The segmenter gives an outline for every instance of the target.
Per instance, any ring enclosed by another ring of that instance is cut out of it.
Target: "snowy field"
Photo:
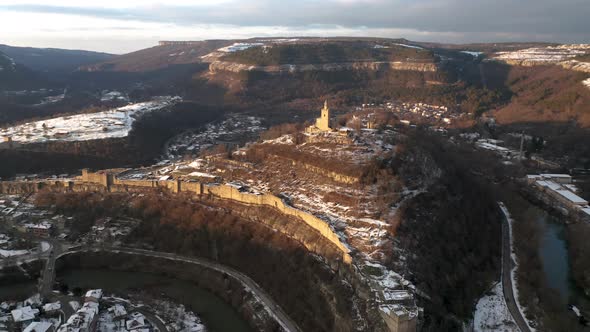
[[[502,284],[499,282],[491,289],[489,293],[479,299],[474,316],[474,332],[489,332],[493,331],[502,332],[518,332],[519,330],[512,317],[504,300]]]
[[[498,60],[511,61],[524,61],[524,60],[536,62],[553,63],[564,61],[585,54],[590,53],[590,44],[573,44],[571,45],[566,45],[531,48],[510,52],[498,52],[494,58]]]
[[[511,52],[498,52],[493,59],[513,64],[530,65],[540,65],[555,64],[567,69],[581,72],[590,73],[590,63],[576,60],[576,57],[590,54],[590,44],[571,44],[566,45],[532,48]],[[590,89],[590,78],[581,82]]]
[[[180,97],[174,97],[166,96],[154,98],[152,101],[134,104],[111,110],[95,113],[74,115],[27,123],[20,125],[4,129],[0,129],[0,136],[11,137],[14,142],[19,142],[24,144],[39,143],[50,141],[81,141],[111,138],[126,137],[131,129],[135,120],[144,114],[153,111],[160,110],[177,102],[180,101]]]
[[[231,53],[245,50],[249,48],[261,46],[262,46],[266,45],[262,43],[234,43],[232,45],[218,49],[218,51],[227,53]]]

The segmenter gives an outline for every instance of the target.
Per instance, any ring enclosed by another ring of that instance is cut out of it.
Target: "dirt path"
[[[516,302],[511,276],[511,272],[514,266],[514,263],[511,257],[511,242],[508,216],[504,213],[502,225],[502,282],[504,297],[508,308],[514,320],[519,328],[522,332],[530,332],[528,325],[521,313]]]

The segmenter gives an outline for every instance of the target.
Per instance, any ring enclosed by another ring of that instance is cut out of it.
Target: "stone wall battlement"
[[[186,192],[198,195],[211,195],[218,198],[231,200],[244,204],[274,207],[283,214],[296,217],[315,230],[339,249],[342,253],[342,261],[348,264],[353,263],[349,248],[343,243],[338,235],[326,222],[310,213],[297,209],[287,204],[280,198],[271,194],[251,193],[243,192],[237,187],[226,184],[205,184],[198,182],[188,182],[177,180],[160,181],[154,180],[123,180],[116,178],[115,174],[105,171],[94,173],[83,169],[82,176],[71,180],[55,181],[47,180],[0,182],[0,193],[9,194],[24,194],[33,193],[45,188],[58,191],[98,191],[121,192],[135,192],[163,188],[175,193]]]

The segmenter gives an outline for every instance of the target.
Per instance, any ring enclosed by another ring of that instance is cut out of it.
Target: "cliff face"
[[[257,71],[269,73],[295,73],[311,71],[348,71],[352,70],[359,71],[376,71],[388,69],[393,70],[427,72],[436,72],[440,69],[436,63],[406,62],[350,62],[319,64],[313,64],[291,65],[292,64],[269,66],[262,66],[242,64],[238,63],[221,61],[214,61],[209,66],[210,73],[225,72],[230,72],[237,73],[245,71]]]
[[[575,60],[570,60],[558,62],[539,61],[534,59],[520,59],[516,60],[501,60],[509,65],[529,67],[555,64],[565,69],[586,73],[590,73],[590,63],[586,62],[582,62]]]
[[[572,60],[568,61],[560,62],[559,65],[564,68],[572,70],[586,73],[590,73],[590,63],[586,62],[580,62],[575,60]]]

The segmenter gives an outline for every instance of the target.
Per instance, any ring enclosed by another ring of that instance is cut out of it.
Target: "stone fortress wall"
[[[90,172],[84,169],[81,176],[74,179],[26,181],[0,181],[0,193],[9,194],[29,194],[47,188],[56,191],[66,192],[70,191],[81,192],[85,191],[108,192],[144,192],[162,188],[174,193],[180,193],[184,192],[199,195],[209,195],[216,198],[230,200],[240,204],[271,207],[286,215],[295,217],[316,231],[325,239],[335,246],[341,254],[341,258],[331,263],[342,264],[348,268],[338,270],[346,275],[346,280],[353,280],[358,290],[364,293],[363,298],[370,298],[369,289],[364,290],[366,286],[356,273],[350,272],[357,270],[352,264],[351,250],[341,241],[339,236],[326,222],[310,213],[294,208],[278,197],[267,193],[253,193],[243,191],[239,186],[228,184],[206,184],[198,182],[183,181],[179,179],[163,181],[155,180],[121,180],[116,177],[117,172],[112,170],[108,171]],[[380,310],[380,314],[389,332],[416,332],[417,316],[410,316],[406,313],[387,313]],[[323,256],[314,246],[302,243],[309,250]]]
[[[197,195],[208,195],[249,205],[269,206],[278,210],[284,214],[298,218],[321,234],[326,239],[337,247],[342,252],[342,261],[347,264],[352,264],[351,250],[341,241],[339,237],[326,222],[310,213],[297,209],[287,204],[280,198],[271,194],[253,193],[243,192],[236,186],[228,184],[207,184],[177,180],[160,181],[156,180],[122,180],[117,178],[115,174],[107,171],[91,172],[85,169],[80,177],[72,180],[10,181],[0,182],[0,193],[9,194],[24,194],[36,192],[44,188],[50,188],[57,191],[87,191],[132,192],[163,188],[175,193],[184,192],[193,193]]]

